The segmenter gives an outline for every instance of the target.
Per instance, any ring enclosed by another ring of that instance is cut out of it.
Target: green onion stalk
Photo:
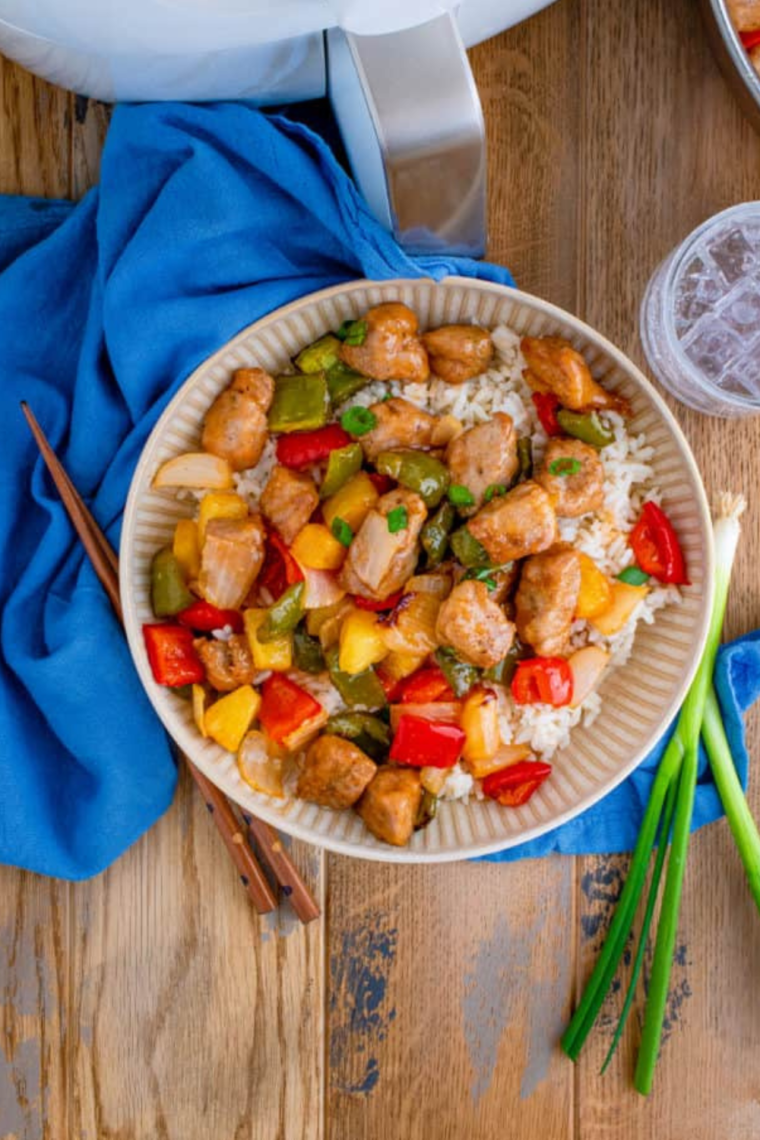
[[[748,808],[730,752],[711,682],[724,618],[732,567],[740,531],[739,518],[746,506],[743,497],[724,493],[719,497],[719,515],[713,528],[716,560],[716,589],[705,651],[656,774],[625,883],[607,938],[580,1002],[562,1039],[562,1048],[575,1061],[591,1029],[623,955],[644,886],[655,840],[658,847],[633,970],[618,1027],[602,1070],[606,1069],[620,1039],[634,996],[670,839],[669,855],[641,1043],[634,1081],[636,1089],[645,1095],[650,1091],[661,1040],[696,786],[699,742],[701,735],[756,904],[760,910],[760,835]]]

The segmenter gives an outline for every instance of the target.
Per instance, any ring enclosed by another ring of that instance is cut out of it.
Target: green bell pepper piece
[[[386,760],[390,746],[391,735],[389,726],[377,717],[365,712],[344,712],[331,716],[324,727],[324,732],[348,739],[374,760],[381,761]]]
[[[341,361],[339,361],[327,370],[327,383],[329,395],[333,407],[337,407],[370,383],[369,378],[352,369]]]
[[[349,674],[339,669],[339,648],[333,645],[325,654],[326,661],[332,683],[348,706],[360,705],[370,709],[382,708],[387,702],[384,689],[373,668],[369,668],[357,674]]]
[[[340,354],[341,342],[337,337],[331,334],[327,334],[306,347],[295,357],[294,364],[301,373],[311,374],[321,372],[326,372],[340,361]]]
[[[276,379],[274,397],[268,415],[268,426],[272,432],[287,432],[317,429],[327,422],[329,403],[326,377],[323,372],[316,373],[280,376]]]
[[[327,670],[321,645],[318,639],[309,635],[305,630],[299,628],[294,631],[293,644],[293,654],[296,667],[304,672],[318,674]]]
[[[437,813],[438,797],[424,788],[423,793],[414,823],[414,831],[424,829],[435,817]]]
[[[443,561],[446,551],[450,534],[456,521],[457,515],[455,507],[448,501],[444,501],[433,516],[427,521],[423,527],[420,538],[423,548],[427,554],[427,569],[433,569]]]
[[[486,550],[478,540],[474,538],[465,526],[454,532],[450,540],[452,549],[459,562],[466,567],[489,567],[493,565]]]
[[[438,506],[448,487],[450,478],[447,468],[438,460],[424,452],[412,450],[390,450],[379,453],[375,464],[378,472],[390,476],[403,486],[419,494],[429,509]]]
[[[650,579],[650,575],[646,573],[637,566],[633,565],[626,568],[616,575],[617,579],[627,584],[638,586],[647,583]]]
[[[436,662],[444,674],[450,686],[457,697],[465,696],[469,691],[480,680],[480,670],[476,667],[459,659],[453,649],[446,647],[437,649],[434,656]]]
[[[495,665],[490,667],[483,672],[483,680],[497,683],[506,687],[510,684],[519,660],[523,654],[522,648],[516,641],[503,659]]]
[[[338,448],[330,452],[328,459],[325,475],[320,490],[320,498],[325,498],[334,494],[360,470],[363,460],[363,452],[360,443],[352,443],[342,448]]]
[[[573,412],[567,409],[560,409],[556,415],[557,421],[565,433],[600,450],[614,441],[614,432],[603,425],[596,412],[588,413]]]
[[[171,548],[167,547],[158,551],[153,558],[151,566],[151,603],[154,614],[158,617],[175,615],[190,606],[196,600],[187,587],[181,567]]]
[[[526,436],[518,439],[517,444],[518,469],[516,483],[531,479],[533,470],[532,447],[532,442],[530,438]]]
[[[293,631],[304,616],[303,596],[305,591],[305,583],[301,581],[287,588],[276,602],[269,607],[267,616],[258,629],[256,635],[257,640],[264,643],[273,641]]]

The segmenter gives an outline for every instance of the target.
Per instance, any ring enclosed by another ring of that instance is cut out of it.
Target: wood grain
[[[295,843],[292,850],[328,917],[303,929],[293,917],[256,919],[201,804],[184,777],[173,809],[108,872],[88,884],[56,884],[7,868],[0,869],[0,992],[2,996],[1,1140],[418,1140],[524,1140],[644,1140],[654,1135],[673,1140],[748,1140],[760,1135],[756,1064],[760,1033],[757,993],[760,929],[724,822],[693,839],[665,1047],[653,1097],[645,1102],[629,1088],[638,1029],[635,1016],[608,1076],[597,1076],[620,996],[613,996],[577,1068],[560,1056],[554,1043],[606,927],[626,859],[546,860],[499,866],[387,867],[329,857],[329,888],[322,855]],[[490,257],[511,267],[520,285],[580,314],[643,364],[637,333],[638,307],[648,275],[673,245],[705,216],[760,191],[760,146],[718,74],[691,0],[559,1],[545,12],[471,53],[485,108],[490,150]],[[96,179],[108,110],[53,89],[0,59],[0,192],[80,196]],[[671,403],[697,453],[709,488],[753,488],[760,423],[705,420]],[[757,583],[759,507],[752,499],[729,609],[729,634],[760,625]],[[748,726],[751,749],[760,746],[760,718],[752,714]]]

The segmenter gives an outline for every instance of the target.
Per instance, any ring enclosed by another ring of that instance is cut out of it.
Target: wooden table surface
[[[298,859],[323,902],[324,919],[304,930],[286,913],[260,921],[254,916],[200,799],[184,776],[174,807],[119,863],[93,881],[71,885],[0,869],[1,1140],[578,1140],[715,1140],[756,1140],[760,1135],[760,930],[725,821],[701,831],[692,842],[663,1051],[653,1096],[645,1102],[630,1087],[639,1022],[635,1016],[609,1074],[598,1077],[621,994],[611,999],[577,1068],[559,1053],[556,1042],[599,947],[625,869],[625,858],[550,858],[507,866],[392,867],[344,859],[294,844]],[[510,265],[520,285],[582,316],[642,364],[636,317],[645,282],[658,261],[699,221],[734,202],[760,197],[760,140],[747,125],[712,60],[695,4],[687,0],[561,0],[544,13],[472,52],[489,128],[491,259]],[[78,197],[95,181],[107,112],[34,79],[0,59],[0,191]],[[759,625],[757,465],[760,421],[709,421],[673,405],[700,461],[708,490],[742,488],[752,498],[727,619],[729,636]],[[749,716],[750,745],[757,753],[759,720]]]

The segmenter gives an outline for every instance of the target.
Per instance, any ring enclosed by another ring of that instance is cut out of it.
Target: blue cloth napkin
[[[103,154],[101,184],[79,204],[0,197],[0,411],[5,445],[0,450],[0,576],[2,660],[0,699],[0,861],[65,878],[80,879],[104,869],[165,811],[174,793],[177,775],[164,734],[137,680],[124,639],[47,476],[19,412],[19,400],[28,400],[69,472],[115,545],[131,473],[152,426],[179,385],[204,358],[251,321],[300,295],[356,277],[443,276],[456,272],[511,284],[506,269],[460,259],[408,258],[377,223],[326,145],[306,127],[235,104],[197,106],[164,104],[117,108]],[[651,778],[652,760],[601,806],[553,835],[508,855],[622,849],[630,845]],[[745,779],[740,712],[758,694],[760,667],[751,640],[721,658],[722,696]],[[714,789],[706,777],[698,792],[695,819],[702,824],[720,814]]]

